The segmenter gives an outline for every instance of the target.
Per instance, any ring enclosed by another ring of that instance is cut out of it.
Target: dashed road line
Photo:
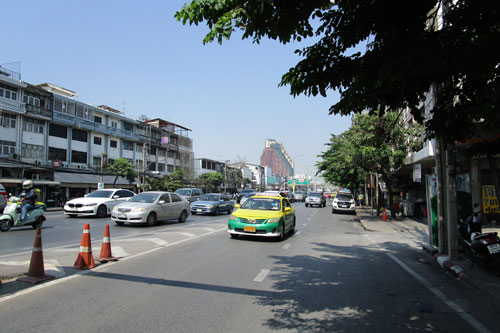
[[[291,244],[285,244],[283,247],[283,249],[287,249],[290,248]]]
[[[268,269],[262,269],[259,274],[255,277],[253,281],[256,282],[262,282],[269,273],[271,271]]]

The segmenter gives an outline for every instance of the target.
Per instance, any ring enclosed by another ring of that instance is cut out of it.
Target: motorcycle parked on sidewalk
[[[479,203],[474,203],[474,211],[465,221],[460,218],[458,227],[459,245],[466,256],[471,257],[473,262],[477,262],[486,266],[500,268],[500,239],[497,232],[483,233],[480,219],[482,212],[479,208]]]
[[[23,222],[19,221],[21,213],[21,202],[19,197],[11,196],[8,201],[6,206],[4,209],[3,214],[0,218],[0,231],[4,232],[9,230],[12,227],[18,227],[31,225],[35,229],[42,226],[43,223],[46,219],[44,213],[46,209],[46,205],[42,202],[36,202],[34,209],[28,211]]]

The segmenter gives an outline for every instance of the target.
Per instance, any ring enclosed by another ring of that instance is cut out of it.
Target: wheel
[[[124,222],[121,222],[115,221],[115,224],[119,226],[123,226],[124,224]]]
[[[97,210],[97,217],[102,218],[107,216],[107,209],[105,205],[100,205]]]
[[[9,230],[12,226],[12,220],[8,219],[4,219],[0,220],[0,231],[5,232]]]
[[[76,214],[68,214],[67,216],[71,218],[73,218],[77,216]]]
[[[155,225],[157,221],[157,218],[155,213],[153,212],[147,216],[146,225],[147,226],[151,227]]]
[[[335,211],[332,207],[332,214],[335,214]]]
[[[294,219],[292,227],[289,233],[291,234],[289,235],[293,235],[295,233],[296,221],[295,219]]]
[[[230,234],[231,238],[233,239],[237,239],[239,235],[237,234]]]
[[[184,223],[186,221],[188,213],[187,215],[187,212],[184,210],[183,210],[180,215],[178,219],[179,222]]]
[[[278,236],[278,240],[281,241],[283,241],[285,237],[285,227],[284,223],[281,223],[280,228],[280,235]]]
[[[306,209],[308,206],[308,204],[305,204]]]
[[[227,213],[228,215],[232,213],[233,209],[233,207],[230,207],[227,211]]]
[[[32,224],[32,228],[34,229],[38,229],[36,228],[41,227],[44,221],[41,216]]]

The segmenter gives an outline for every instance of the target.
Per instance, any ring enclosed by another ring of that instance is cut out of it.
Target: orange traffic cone
[[[386,212],[384,207],[383,209],[383,216],[382,217],[383,221],[387,221],[387,217]]]
[[[105,229],[104,236],[101,248],[100,256],[97,260],[104,263],[108,261],[115,261],[119,260],[117,258],[112,256],[111,252],[110,235],[109,228],[109,224],[106,224]]]
[[[92,253],[91,246],[91,239],[90,235],[89,224],[85,224],[82,236],[80,251],[74,265],[74,269],[79,269],[81,270],[94,268],[96,266],[94,260]]]
[[[30,262],[29,270],[27,276],[22,277],[16,280],[20,281],[32,283],[38,283],[44,281],[49,280],[55,277],[50,275],[45,275],[44,266],[41,235],[41,230],[39,226],[36,231],[32,255]]]

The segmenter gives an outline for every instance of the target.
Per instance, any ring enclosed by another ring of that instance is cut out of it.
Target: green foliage
[[[461,140],[479,135],[497,138],[489,143],[490,148],[499,149],[497,133],[500,123],[500,42],[500,8],[496,1],[458,0],[454,1],[428,0],[415,1],[349,0],[332,1],[328,0],[197,0],[185,5],[175,16],[180,22],[198,25],[204,21],[210,29],[203,42],[228,40],[234,31],[241,30],[243,39],[250,38],[257,44],[265,37],[287,43],[311,37],[315,38],[311,45],[295,52],[303,59],[282,77],[280,85],[289,85],[291,94],[295,96],[301,94],[326,96],[331,90],[340,92],[340,101],[331,106],[330,113],[346,115],[371,110],[387,111],[408,108],[419,122],[424,123],[423,110],[431,85],[437,97],[431,118],[425,121],[428,136],[441,135],[450,141]],[[442,11],[444,5],[449,6]]]
[[[238,169],[228,168],[226,172],[227,182],[228,189],[229,188],[235,190],[241,187],[243,183],[243,179],[241,170]]]
[[[114,161],[114,163],[108,167],[106,171],[111,174],[115,176],[114,185],[120,176],[121,177],[126,178],[130,184],[134,182],[137,175],[134,169],[134,165],[128,160],[124,158],[119,158]]]
[[[145,191],[167,191],[172,192],[182,187],[186,186],[186,173],[181,169],[177,169],[172,173],[158,178],[148,177],[146,178]]]
[[[205,173],[201,174],[198,178],[200,181],[202,185],[206,190],[208,192],[217,192],[219,187],[223,182],[224,184],[224,178],[221,173],[217,172],[208,172],[210,173]]]
[[[339,136],[333,134],[328,145],[328,150],[319,156],[322,160],[317,164],[318,169],[326,180],[336,185],[356,189],[363,183],[367,173],[374,172],[381,174],[390,187],[392,174],[403,166],[410,151],[414,151],[421,148],[422,144],[423,126],[416,124],[406,128],[398,112],[388,112],[382,116],[379,112],[374,111],[373,115],[367,114],[354,115],[351,127]]]

